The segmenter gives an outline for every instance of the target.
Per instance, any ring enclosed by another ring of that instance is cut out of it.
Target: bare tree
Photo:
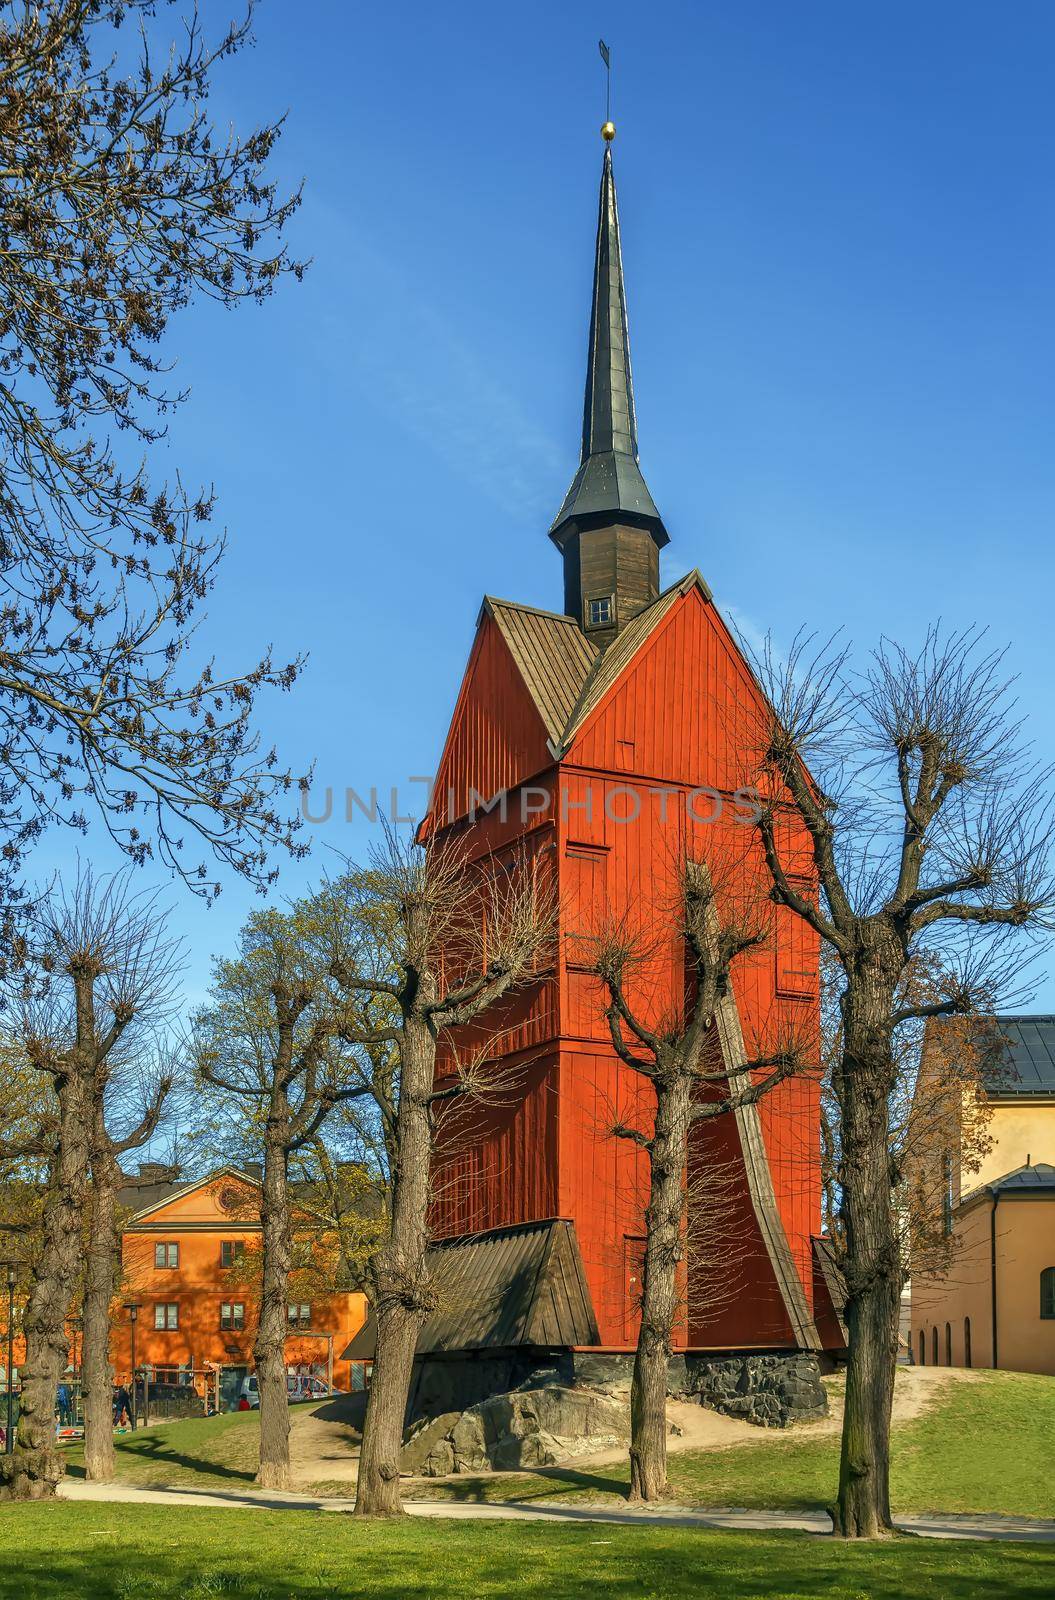
[[[261,687],[287,688],[299,670],[264,657],[247,671],[224,675],[197,655],[196,614],[214,582],[224,540],[202,536],[213,509],[213,491],[150,486],[145,463],[110,445],[109,432],[149,449],[164,432],[164,416],[186,396],[168,385],[158,348],[173,314],[200,295],[228,306],[266,298],[285,275],[302,271],[279,242],[300,195],[279,198],[265,171],[281,126],[267,123],[244,138],[218,135],[208,116],[208,91],[219,64],[249,43],[252,12],[207,46],[195,14],[181,24],[182,41],[156,59],[150,42],[156,0],[8,0],[0,6],[0,560],[0,726],[5,762],[0,788],[0,904],[18,900],[23,854],[54,821],[83,831],[93,811],[128,858],[141,862],[155,853],[200,895],[218,892],[210,857],[257,882],[266,880],[271,846],[299,849],[281,799],[294,781],[259,746],[252,711]]]
[[[352,898],[351,939],[336,924],[332,973],[351,998],[376,997],[384,1009],[375,1025],[361,1016],[345,1032],[350,1042],[390,1049],[392,1058],[379,1075],[380,1098],[391,1157],[390,1233],[368,1264],[368,1290],[377,1323],[377,1344],[365,1422],[355,1509],[357,1515],[382,1516],[400,1514],[399,1459],[418,1333],[435,1302],[425,1260],[437,1120],[455,1101],[502,1092],[486,1028],[486,1011],[514,989],[534,981],[556,932],[555,904],[539,864],[526,856],[509,870],[469,865],[457,841],[440,841],[424,850],[389,836],[367,870],[348,882]],[[459,1031],[474,1025],[472,1046],[457,1045]]]
[[[954,1177],[977,1173],[993,1145],[990,1130],[992,1111],[985,1087],[994,1077],[993,1024],[985,1009],[993,1004],[991,993],[981,987],[975,996],[978,1014],[927,1017],[928,1010],[958,992],[962,974],[942,961],[940,952],[917,948],[903,974],[897,990],[897,1009],[917,1012],[895,1031],[893,1044],[897,1075],[889,1106],[889,1143],[891,1166],[901,1175],[894,1199],[901,1240],[902,1272],[946,1273],[952,1266],[958,1242],[949,1222]],[[839,1107],[832,1080],[842,1052],[841,998],[844,970],[827,947],[822,947],[822,1059],[821,1134],[822,1188],[826,1227],[835,1263],[844,1271],[845,1223],[842,1206]]]
[[[14,1453],[3,1463],[3,1493],[12,1499],[51,1496],[64,1467],[55,1449],[53,1425],[57,1385],[67,1357],[65,1324],[78,1283],[92,1163],[100,1163],[98,1202],[91,1222],[85,1336],[85,1362],[94,1467],[106,1471],[106,1447],[98,1439],[110,1433],[109,1314],[117,1255],[114,1207],[117,1180],[105,1163],[112,1144],[106,1129],[107,1092],[140,1025],[164,1002],[171,966],[171,948],[165,943],[150,902],[130,898],[124,877],[99,883],[84,871],[68,893],[59,888],[36,901],[31,949],[23,966],[22,1047],[26,1059],[47,1082],[54,1100],[40,1246],[24,1321],[26,1348],[19,1424]],[[162,1079],[149,1110],[129,1135],[148,1137],[168,1086]],[[105,1426],[100,1430],[99,1384],[105,1385]]]
[[[596,969],[608,993],[607,1017],[613,1046],[620,1059],[645,1081],[650,1091],[646,1116],[614,1124],[613,1135],[631,1141],[648,1156],[649,1191],[645,1213],[645,1250],[640,1321],[631,1388],[630,1499],[656,1502],[667,1494],[666,1429],[667,1374],[673,1334],[683,1297],[689,1251],[703,1257],[716,1243],[714,1224],[729,1193],[730,1172],[690,1158],[693,1126],[755,1102],[804,1064],[804,1054],[789,1036],[750,1060],[745,1056],[732,991],[732,970],[738,958],[764,944],[770,934],[761,908],[719,903],[708,867],[686,860],[678,872],[678,918],[686,952],[686,987],[683,1004],[652,1024],[628,999],[628,980],[635,964],[648,958],[648,941],[622,924],[600,936]],[[711,1259],[712,1277],[720,1284],[722,1272]]]
[[[840,1047],[831,1082],[838,1113],[838,1180],[844,1228],[849,1355],[836,1526],[845,1537],[872,1537],[890,1531],[889,1436],[903,1262],[896,1198],[902,1172],[891,1151],[890,1109],[898,1078],[897,1031],[928,1016],[968,1014],[1014,980],[1022,940],[1049,928],[1054,897],[1049,861],[1052,822],[1048,775],[1025,750],[1009,698],[1002,657],[975,630],[951,635],[933,627],[918,654],[884,642],[861,673],[853,673],[847,651],[832,647],[814,653],[802,638],[783,662],[768,648],[756,665],[772,711],[762,742],[760,782],[769,799],[760,809],[759,827],[776,898],[817,930],[842,967]],[[902,993],[903,979],[916,951],[938,949],[954,977],[944,994],[929,999]],[[797,883],[789,816],[804,835],[821,888],[817,903]]]
[[[325,969],[319,970],[309,903],[285,913],[270,910],[252,915],[242,933],[238,958],[215,962],[211,1001],[195,1018],[193,1036],[197,1071],[202,1082],[240,1108],[241,1139],[256,1143],[263,1154],[261,1296],[254,1350],[260,1397],[260,1455],[257,1481],[266,1488],[291,1487],[285,1348],[287,1333],[287,1287],[293,1266],[294,1219],[290,1185],[290,1159],[313,1143],[335,1106],[371,1092],[361,1075],[355,1055],[341,1040],[347,1011]]]
[[[109,923],[106,935],[109,950],[108,997],[112,1009],[130,1013],[121,1049],[102,1062],[93,1088],[88,1229],[82,1308],[83,1331],[82,1350],[86,1478],[109,1482],[115,1469],[112,1416],[113,1366],[110,1357],[113,1301],[120,1279],[120,1157],[145,1145],[155,1135],[181,1063],[161,1031],[170,1000],[176,948],[167,938],[149,898],[123,903],[117,894],[109,906],[105,889],[93,909],[99,923]]]

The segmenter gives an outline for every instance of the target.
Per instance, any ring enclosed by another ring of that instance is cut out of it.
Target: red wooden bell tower
[[[610,1132],[614,1115],[640,1103],[641,1084],[613,1052],[588,948],[602,917],[630,916],[657,936],[638,1003],[662,1011],[683,997],[684,959],[672,916],[677,864],[684,852],[765,891],[765,873],[740,796],[763,707],[758,687],[698,572],[660,589],[659,552],[669,538],[640,470],[611,147],[606,147],[600,193],[581,462],[550,534],[564,562],[564,611],[559,614],[486,597],[440,763],[428,823],[434,833],[456,828],[477,861],[529,852],[554,862],[562,907],[555,968],[488,1022],[502,1030],[502,1053],[520,1066],[517,1092],[505,1103],[474,1112],[472,1129],[446,1161],[433,1221],[440,1237],[559,1217],[573,1222],[603,1348],[626,1349],[636,1338],[635,1278],[640,1269],[645,1157]],[[701,1125],[695,1158],[734,1173],[726,1201],[729,1250],[690,1269],[680,1343],[691,1350],[816,1349],[813,1236],[820,1232],[819,1091],[814,1077],[790,1079],[754,1106]],[[735,1005],[720,1045],[728,1056],[788,1025],[818,1025],[818,956],[812,937],[788,911],[774,910],[773,938],[735,973]],[[725,1295],[712,1292],[723,1271],[731,1275]]]

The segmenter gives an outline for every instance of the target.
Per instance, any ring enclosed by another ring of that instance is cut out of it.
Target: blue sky
[[[705,3],[351,6],[324,0],[262,0],[255,48],[221,70],[213,111],[241,127],[289,109],[275,175],[307,186],[291,239],[313,267],[261,309],[192,308],[172,327],[182,381],[192,389],[153,470],[216,483],[230,546],[205,636],[225,668],[248,664],[269,641],[283,658],[309,649],[310,666],[292,696],[261,702],[261,726],[295,768],[315,760],[318,786],[386,789],[434,768],[484,591],[559,609],[561,570],[545,532],[576,467],[604,93],[597,35],[612,45],[615,144],[643,470],[671,534],[663,580],[698,566],[726,609],[785,642],[801,627],[843,628],[863,648],[884,632],[914,642],[930,619],[987,624],[1010,651],[1033,738],[1051,750],[1052,529],[1055,518],[1054,136],[1050,108],[1055,9],[1032,0],[850,6],[830,0]],[[172,885],[173,919],[189,940],[188,995],[201,996],[212,952],[227,950],[254,897],[234,881],[209,912]],[[319,827],[310,863],[284,872],[280,894],[297,893],[335,861],[330,849],[364,850],[365,827]],[[37,854],[36,869],[68,864],[73,841],[54,839]],[[81,854],[107,858],[95,833]]]

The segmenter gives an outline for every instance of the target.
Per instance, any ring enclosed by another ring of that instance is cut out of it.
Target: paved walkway
[[[676,1506],[646,1507],[581,1506],[542,1502],[483,1503],[433,1500],[404,1503],[411,1516],[471,1520],[488,1519],[573,1522],[601,1524],[654,1524],[748,1531],[802,1531],[820,1535],[831,1534],[831,1521],[826,1512],[797,1513],[729,1508],[702,1510]],[[254,1490],[201,1490],[193,1488],[143,1488],[122,1484],[95,1484],[65,1477],[58,1487],[61,1498],[89,1502],[176,1505],[218,1509],[239,1508],[315,1510],[350,1513],[354,1502],[348,1496],[319,1497],[291,1492]],[[903,1516],[896,1521],[901,1530],[930,1538],[1055,1543],[1055,1521],[988,1515],[957,1515]]]

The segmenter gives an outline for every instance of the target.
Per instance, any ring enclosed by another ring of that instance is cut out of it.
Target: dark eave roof
[[[423,1327],[417,1346],[417,1355],[452,1351],[518,1348],[566,1348],[599,1343],[599,1334],[572,1222],[562,1218],[498,1228],[464,1238],[436,1241],[427,1252],[427,1266],[438,1303]],[[377,1328],[372,1309],[366,1323],[341,1356],[344,1361],[373,1359]]]

